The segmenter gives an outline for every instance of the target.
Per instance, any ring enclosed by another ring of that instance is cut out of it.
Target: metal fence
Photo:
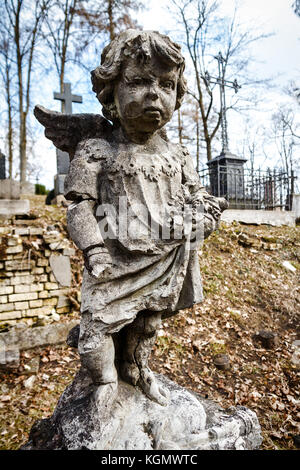
[[[216,165],[212,168],[200,169],[199,174],[202,184],[210,194],[219,197],[224,197],[230,202],[230,208],[237,209],[250,209],[273,210],[277,209],[286,210],[291,210],[295,178],[292,171],[290,176],[282,170],[277,169],[264,171],[260,170],[253,170],[241,167]]]

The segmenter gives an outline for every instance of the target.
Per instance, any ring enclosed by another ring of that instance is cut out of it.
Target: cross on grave
[[[226,114],[227,110],[225,96],[225,87],[231,88],[235,90],[236,94],[241,87],[242,86],[238,85],[236,78],[235,81],[225,80],[225,73],[226,61],[222,55],[220,51],[219,53],[215,58],[218,62],[218,77],[213,77],[206,71],[204,76],[202,77],[206,84],[218,84],[220,88],[220,104],[222,139],[222,152],[225,153],[229,151],[228,144],[227,117]]]
[[[220,104],[222,140],[222,150],[220,155],[214,158],[207,163],[209,170],[211,193],[215,196],[222,197],[226,197],[229,202],[235,201],[235,208],[239,208],[236,202],[243,198],[244,192],[244,170],[243,166],[246,160],[234,154],[229,151],[227,120],[226,114],[227,110],[225,96],[225,87],[234,89],[236,94],[241,87],[236,81],[225,80],[225,75],[226,61],[220,52],[215,58],[218,62],[218,77],[213,77],[206,71],[202,78],[207,85],[211,84],[218,84],[220,89]]]
[[[55,195],[64,194],[64,183],[65,177],[68,172],[69,168],[69,153],[56,149],[57,163],[57,174],[55,177]],[[73,95],[71,91],[71,83],[64,83],[62,93],[54,92],[54,99],[61,101],[61,109],[62,113],[68,114],[72,114],[72,102],[82,103],[82,97],[78,95]]]
[[[63,91],[62,93],[54,92],[54,99],[60,100],[62,103],[62,113],[68,114],[72,114],[72,102],[75,102],[82,103],[82,97],[78,95],[73,95],[71,92],[71,84],[69,83],[64,83],[63,86]]]

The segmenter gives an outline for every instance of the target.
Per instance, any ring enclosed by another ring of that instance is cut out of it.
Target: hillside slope
[[[238,405],[247,406],[258,414],[263,434],[263,449],[296,449],[297,436],[300,432],[299,426],[300,420],[299,406],[300,392],[299,383],[300,367],[294,341],[300,340],[300,285],[299,281],[300,263],[300,228],[232,225],[224,225],[206,241],[199,255],[204,287],[205,301],[191,309],[183,310],[163,323],[151,360],[151,367],[180,384],[218,402],[225,408]],[[22,352],[20,370],[9,374],[2,373],[0,379],[0,449],[15,449],[25,442],[32,424],[36,419],[50,415],[61,393],[71,380],[79,366],[78,352],[66,346],[59,346]],[[46,209],[40,204],[34,210],[39,219],[51,224],[58,215],[57,208]],[[40,361],[29,384],[26,365],[38,356]],[[221,369],[216,366],[216,360],[225,357],[229,362]],[[60,224],[65,225],[63,209],[59,209]],[[257,334],[262,330],[273,333],[262,337]]]

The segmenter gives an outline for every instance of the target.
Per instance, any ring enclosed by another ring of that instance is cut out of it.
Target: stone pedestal
[[[8,200],[6,199],[18,200],[20,197],[20,183],[21,182],[10,179],[1,179],[0,182],[0,199],[3,199]]]
[[[114,393],[108,392],[106,399],[100,400],[85,370],[81,369],[70,386],[63,393],[53,414],[50,418],[37,421],[32,428],[28,443],[21,448],[25,450],[48,449],[58,449],[77,450],[81,449],[96,450],[216,450],[234,449],[251,450],[259,448],[261,441],[260,427],[255,413],[244,407],[240,407],[224,410],[214,403],[177,385],[160,374],[157,379],[169,392],[170,398],[168,406],[162,406],[150,400],[139,389],[119,380],[118,388]]]
[[[70,161],[69,154],[58,149],[56,150],[57,166],[57,174],[54,179],[54,184],[55,196],[59,195],[64,194],[64,181],[69,169]]]
[[[218,197],[226,197],[227,201],[234,200],[244,199],[244,170],[243,165],[248,160],[237,156],[227,151],[222,153],[217,157],[208,162],[210,180],[211,194]]]

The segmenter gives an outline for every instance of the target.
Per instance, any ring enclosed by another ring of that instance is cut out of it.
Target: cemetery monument
[[[212,77],[207,71],[205,74],[205,79],[208,84],[218,84],[220,91],[221,134],[222,149],[220,155],[207,162],[209,172],[211,193],[216,196],[226,197],[229,202],[234,201],[237,207],[237,202],[244,198],[244,163],[248,160],[238,156],[229,151],[229,145],[227,119],[227,110],[225,88],[234,89],[236,94],[241,87],[236,79],[232,81],[224,79],[225,75],[226,62],[220,51],[215,58],[218,62],[218,77]]]
[[[21,188],[20,187],[20,182],[10,178],[6,178],[6,157],[0,150],[0,217],[4,217],[4,218],[13,216],[27,214],[30,209],[30,205],[29,200],[24,199],[20,199]]]
[[[54,179],[54,188],[55,196],[62,194],[64,194],[64,181],[69,169],[69,153],[58,148],[56,149],[57,169],[57,174]],[[63,83],[63,92],[61,93],[54,92],[54,99],[61,101],[61,107],[62,113],[68,114],[72,114],[72,102],[82,103],[82,97],[78,95],[73,95],[71,91],[71,83]]]
[[[83,275],[80,331],[77,338],[75,329],[67,342],[79,349],[81,367],[73,382],[63,393],[52,416],[34,423],[25,449],[255,449],[261,444],[260,429],[255,413],[242,406],[226,411],[212,402],[179,386],[165,377],[154,373],[149,367],[148,360],[162,320],[203,300],[198,254],[198,249],[203,239],[216,229],[222,212],[227,206],[226,201],[209,195],[201,185],[191,157],[183,146],[170,143],[163,128],[182,103],[187,84],[183,75],[185,63],[179,46],[158,32],[129,29],[114,39],[102,52],[101,65],[92,72],[93,90],[102,105],[105,118],[95,115],[70,115],[51,112],[39,106],[35,108],[35,116],[46,127],[46,135],[52,139],[58,148],[69,153],[71,161],[65,184],[65,197],[72,202],[68,207],[67,219],[70,236],[84,254],[85,266]]]

